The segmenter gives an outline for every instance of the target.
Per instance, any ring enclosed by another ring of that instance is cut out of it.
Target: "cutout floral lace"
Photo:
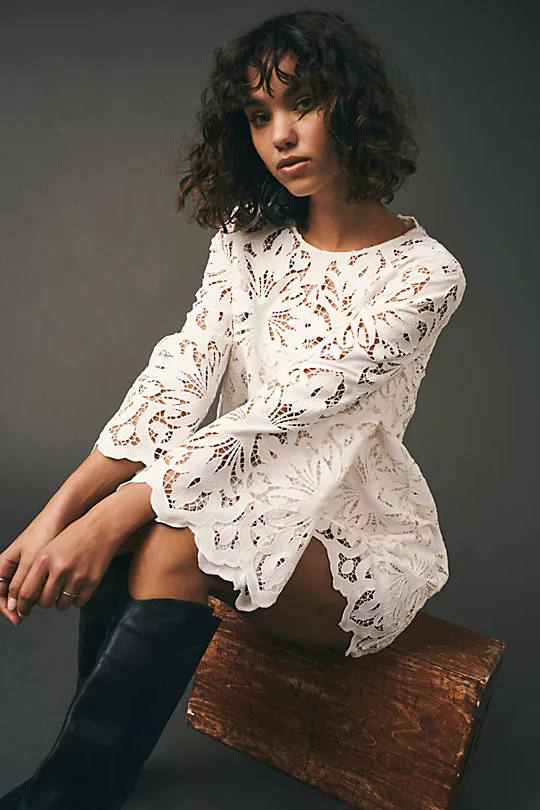
[[[449,577],[447,552],[439,527],[436,505],[422,473],[402,442],[404,431],[414,411],[418,389],[438,336],[461,302],[467,282],[459,262],[412,217],[399,216],[413,225],[410,231],[383,244],[345,253],[310,250],[294,228],[266,228],[256,234],[219,232],[213,237],[202,283],[181,332],[162,338],[153,349],[148,365],[132,384],[118,410],[100,432],[96,445],[105,455],[142,461],[147,466],[120,487],[138,481],[149,484],[156,521],[194,531],[201,570],[231,580],[238,591],[236,608],[248,611],[274,604],[313,535],[326,546],[334,587],[348,599],[339,626],[353,633],[346,654],[357,658],[388,646],[432,595],[441,589]],[[199,427],[222,382],[217,418],[205,428]]]

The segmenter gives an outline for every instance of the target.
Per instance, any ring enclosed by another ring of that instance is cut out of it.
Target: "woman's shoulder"
[[[430,232],[424,227],[420,225],[420,239],[416,240],[418,241],[416,257],[428,260],[431,258],[434,262],[439,263],[446,267],[450,267],[454,270],[463,273],[463,269],[461,263],[456,254],[452,252],[448,246],[437,236]]]
[[[282,232],[283,228],[275,225],[267,224],[253,230],[238,229],[234,230],[229,226],[221,227],[212,239],[212,243],[218,243],[227,251],[231,258],[238,258],[247,257],[253,261],[259,256],[267,254],[276,237]]]

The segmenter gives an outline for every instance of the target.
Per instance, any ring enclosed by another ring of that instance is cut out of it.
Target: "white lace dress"
[[[348,601],[338,626],[353,633],[346,655],[360,657],[386,647],[404,630],[427,600],[445,585],[450,572],[434,499],[419,468],[403,444],[404,431],[414,411],[418,389],[438,335],[460,303],[467,283],[458,260],[411,216],[399,215],[411,227],[406,234],[361,250],[334,253],[310,246],[294,226],[268,226],[256,233],[218,231],[211,241],[207,266],[193,306],[180,332],[163,337],[153,349],[147,366],[133,382],[119,408],[103,428],[95,445],[105,456],[142,461],[146,466],[118,488],[137,481],[149,484],[156,521],[175,527],[189,527],[195,536],[200,570],[234,582],[237,609],[248,611],[274,604],[313,535],[327,550],[334,586]],[[219,390],[217,418],[206,427],[198,428]]]

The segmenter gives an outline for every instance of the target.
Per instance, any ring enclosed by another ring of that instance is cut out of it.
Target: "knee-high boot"
[[[170,598],[138,599],[129,597],[125,608],[101,649],[98,662],[82,684],[69,708],[64,725],[51,751],[38,768],[26,789],[18,810],[114,810],[122,807],[133,788],[144,763],[154,748],[169,718],[185,691],[221,620],[213,612],[212,606],[200,602]]]
[[[128,552],[113,557],[103,577],[86,604],[79,609],[77,661],[77,680],[75,694],[79,691],[81,685],[96,663],[100,647],[117,615],[123,609],[129,596],[128,583],[128,572],[133,553]],[[17,810],[24,790],[31,779],[27,779],[0,798],[0,810]]]
[[[77,659],[78,674],[76,687],[78,691],[82,682],[92,670],[97,660],[100,648],[107,635],[108,631],[124,608],[129,597],[128,579],[130,563],[133,557],[133,552],[128,552],[113,557],[105,573],[88,602],[80,608]]]

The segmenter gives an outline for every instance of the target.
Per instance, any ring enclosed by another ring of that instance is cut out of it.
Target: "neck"
[[[336,202],[335,205],[324,202],[319,195],[313,195],[310,200],[306,224],[301,235],[314,246],[324,250],[346,251],[360,249],[381,242],[405,232],[407,228],[399,218],[378,201],[367,201],[352,203]]]

